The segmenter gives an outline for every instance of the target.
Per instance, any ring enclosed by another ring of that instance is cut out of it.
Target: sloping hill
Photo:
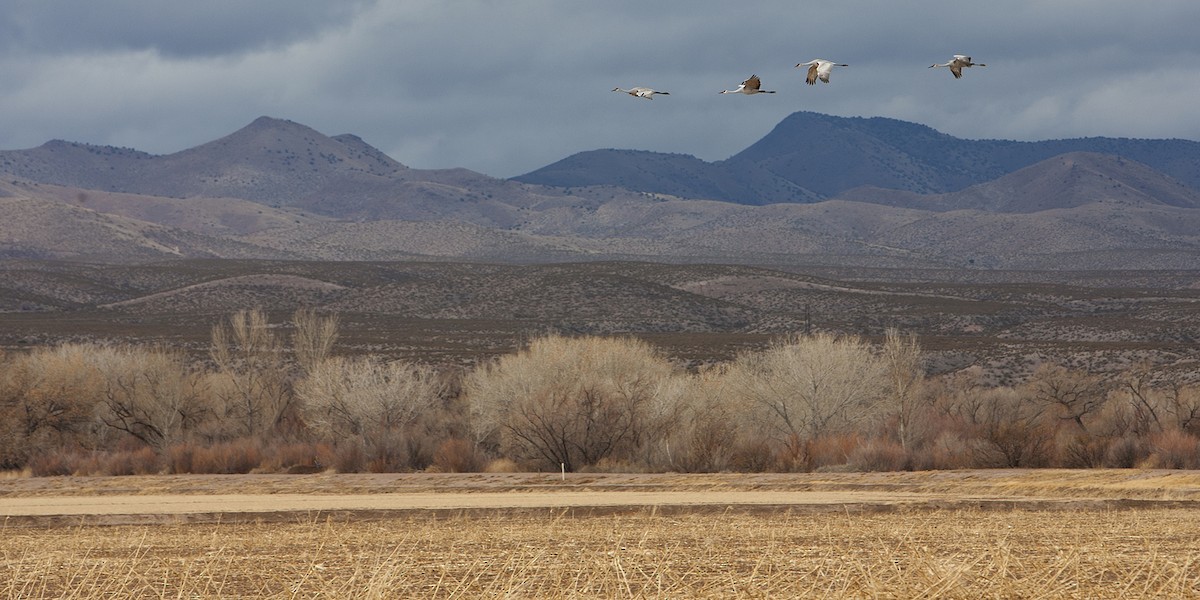
[[[171,228],[118,215],[106,214],[60,202],[28,197],[0,198],[0,210],[6,217],[0,220],[0,258],[41,258],[80,259],[123,262],[155,260],[167,257],[189,257],[258,258],[283,257],[286,253],[266,248],[258,247],[230,238],[209,236],[180,229]]]
[[[958,192],[941,196],[942,204],[947,208],[972,208],[985,211],[1029,213],[1054,209],[1070,208],[1098,202],[1107,202],[1130,206],[1162,205],[1183,208],[1200,208],[1200,192],[1140,163],[1115,156],[1086,152],[1074,152],[1053,157],[986,183],[975,185]]]

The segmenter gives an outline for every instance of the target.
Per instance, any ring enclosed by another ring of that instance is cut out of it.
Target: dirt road
[[[697,475],[573,475],[564,479],[538,474],[482,474],[320,475],[170,476],[87,478],[37,478],[0,480],[0,521],[7,524],[128,523],[179,520],[188,522],[293,519],[300,515],[335,513],[382,518],[420,511],[431,513],[512,510],[559,510],[601,512],[656,510],[662,511],[783,510],[799,511],[920,509],[958,506],[1044,509],[1115,508],[1146,505],[1200,506],[1200,476],[1194,471],[971,471],[940,473]]]
[[[935,499],[935,495],[891,492],[781,492],[777,491],[641,492],[618,491],[592,492],[549,491],[545,492],[336,494],[253,494],[82,496],[0,498],[0,516],[177,514],[339,511],[371,511],[572,508],[758,506],[818,506],[836,504],[904,504],[923,503]]]

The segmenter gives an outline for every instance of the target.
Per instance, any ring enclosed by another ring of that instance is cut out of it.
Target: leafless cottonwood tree
[[[778,439],[789,445],[800,445],[824,435],[849,432],[856,426],[879,415],[879,404],[885,397],[887,389],[887,366],[872,350],[869,344],[856,337],[838,337],[824,332],[809,336],[791,336],[774,342],[764,351],[741,354],[730,367],[731,388],[757,416],[762,426],[774,432]]]
[[[1062,366],[1053,364],[1043,364],[1033,373],[1028,384],[1032,391],[1033,400],[1042,404],[1060,419],[1071,422],[1083,433],[1089,433],[1086,421],[1091,415],[1102,409],[1108,398],[1108,386],[1101,377],[1078,371],[1070,370]]]
[[[902,334],[898,329],[890,328],[886,331],[883,347],[880,357],[886,366],[889,398],[896,417],[898,441],[905,450],[911,449],[919,420],[920,409],[928,405],[928,400],[922,395],[922,389],[925,379],[921,355],[921,348],[914,333]]]
[[[1172,377],[1167,381],[1162,390],[1164,408],[1163,412],[1171,419],[1173,425],[1180,430],[1194,434],[1200,434],[1200,388],[1193,384],[1185,384],[1177,378]]]
[[[1053,439],[1050,427],[1045,425],[1045,408],[1020,391],[1012,388],[991,388],[976,392],[976,434],[980,442],[975,447],[977,460],[984,466],[1013,467],[1034,467],[1041,466],[1048,462]]]
[[[0,464],[9,467],[23,466],[33,454],[76,443],[89,444],[87,436],[100,395],[101,378],[91,359],[96,347],[89,344],[65,344],[57,347],[36,349],[26,355],[13,358],[0,377]]]
[[[295,311],[293,318],[294,330],[292,338],[292,345],[297,363],[304,372],[310,372],[318,364],[330,357],[339,335],[339,322],[336,315],[321,316],[308,307]]]
[[[242,435],[253,436],[279,430],[293,407],[293,396],[288,384],[288,375],[281,342],[269,324],[266,313],[260,309],[237,311],[226,321],[213,327],[211,355],[217,366],[217,376],[213,384],[213,391],[221,403],[224,418],[236,423]]]
[[[1119,380],[1118,388],[1131,410],[1131,417],[1129,423],[1130,432],[1139,436],[1144,436],[1153,432],[1161,432],[1165,430],[1164,418],[1160,415],[1162,407],[1158,399],[1158,395],[1153,382],[1154,378],[1154,368],[1149,365],[1139,365],[1127,371]]]
[[[445,389],[445,381],[430,367],[398,361],[386,362],[374,357],[352,358],[332,357],[311,366],[306,376],[296,384],[296,393],[302,403],[306,422],[315,433],[330,441],[358,440],[376,457],[393,454],[398,450],[405,427],[430,410],[438,403]]]
[[[658,405],[663,382],[673,374],[673,367],[654,347],[638,339],[618,338],[548,336],[533,340],[529,347],[471,371],[463,382],[475,433],[481,443],[492,446],[503,455],[552,467],[576,470],[606,459],[627,460],[664,425],[656,419],[675,412]]]
[[[203,386],[203,378],[190,367],[182,354],[164,349],[150,349],[119,347],[97,352],[93,359],[103,379],[102,400],[97,416],[106,426],[133,436],[160,452],[183,439],[189,431],[211,416],[207,393]]]
[[[717,472],[732,468],[734,456],[738,449],[744,429],[739,409],[730,392],[724,366],[715,366],[691,376],[680,376],[673,379],[679,388],[675,394],[676,413],[670,422],[675,423],[664,437],[670,451],[666,466],[671,469],[688,472]]]

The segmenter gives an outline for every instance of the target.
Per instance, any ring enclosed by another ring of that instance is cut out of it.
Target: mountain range
[[[726,160],[710,163],[688,156],[624,150],[601,150],[579,153],[514,179],[524,182],[558,186],[615,185],[644,191],[751,204],[831,198],[863,185],[926,194],[950,192],[983,183],[1058,155],[1075,151],[1108,154],[1143,163],[1195,189],[1200,189],[1200,142],[1175,139],[1164,140],[1124,139],[1099,137],[1032,142],[958,139],[923,125],[887,118],[841,118],[810,112],[796,112],[784,119],[762,139]]]
[[[690,156],[627,150],[599,150],[578,154],[508,181],[461,169],[425,170],[408,168],[354,135],[327,136],[293,121],[264,117],[225,137],[174,154],[154,155],[131,149],[55,140],[33,149],[0,151],[0,257],[142,262],[173,258],[253,258],[319,260],[467,259],[494,262],[588,261],[602,259],[807,265],[1053,269],[1194,268],[1200,257],[1200,142],[1098,138],[1028,142],[958,139],[918,124],[882,118],[846,118],[803,112],[790,115],[760,141],[724,161],[709,163]]]

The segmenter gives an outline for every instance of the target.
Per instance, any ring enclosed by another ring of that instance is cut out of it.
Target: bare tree
[[[678,398],[675,402],[678,411],[670,422],[674,424],[664,437],[669,449],[667,464],[673,469],[690,472],[714,472],[729,469],[733,466],[734,453],[738,450],[743,420],[729,390],[724,368],[719,366],[703,370],[694,376],[674,377]]]
[[[1069,370],[1059,365],[1044,364],[1034,372],[1028,384],[1032,390],[1032,398],[1053,410],[1059,418],[1076,424],[1081,432],[1089,433],[1084,419],[1102,408],[1107,400],[1107,386],[1102,378],[1082,372]]]
[[[161,452],[171,445],[182,440],[188,431],[195,428],[210,415],[200,376],[187,366],[185,358],[179,353],[160,349],[150,350],[125,347],[112,349],[93,358],[103,378],[103,402],[97,416],[106,426],[129,434]]]
[[[1142,365],[1128,371],[1120,380],[1119,389],[1123,392],[1132,411],[1132,416],[1129,429],[1136,435],[1144,436],[1152,432],[1164,432],[1164,425],[1159,413],[1161,407],[1157,401],[1153,383],[1154,370],[1148,365]]]
[[[878,405],[887,392],[887,367],[860,338],[819,333],[811,336],[794,336],[774,342],[767,350],[740,355],[730,366],[731,391],[755,409],[762,425],[775,433],[777,438],[790,445],[802,444],[827,434],[846,433],[866,421],[879,416]]]
[[[280,341],[269,325],[266,313],[260,309],[238,311],[230,316],[228,322],[213,327],[211,355],[218,368],[218,377],[214,382],[214,391],[223,406],[224,417],[239,424],[240,433],[244,435],[256,435],[279,430],[293,407],[293,396],[288,385],[288,376]]]
[[[313,366],[306,377],[297,384],[297,394],[303,403],[306,420],[311,428],[324,438],[334,441],[350,438],[360,439],[367,445],[378,449],[395,442],[405,427],[437,404],[444,390],[444,380],[431,368],[399,361],[385,362],[373,357],[351,359],[329,358]]]
[[[915,435],[914,426],[918,420],[919,410],[926,405],[921,389],[924,382],[924,373],[921,356],[921,348],[914,334],[904,335],[896,328],[889,328],[886,332],[881,356],[887,369],[888,391],[892,408],[895,412],[897,425],[897,437],[902,447],[906,450],[911,449]]]
[[[295,329],[292,338],[292,344],[297,362],[303,371],[309,372],[317,365],[329,357],[338,337],[338,318],[334,315],[322,317],[310,308],[302,308],[295,312],[293,319]]]
[[[656,405],[662,391],[661,383],[672,374],[673,368],[652,346],[639,340],[591,337],[573,338],[550,336],[534,340],[528,348],[480,367],[469,374],[464,384],[477,440],[509,456],[573,470],[610,458],[629,460],[659,425],[655,417],[674,413]]]
[[[1045,427],[1043,407],[1012,388],[994,388],[977,391],[976,433],[982,443],[976,446],[976,457],[987,466],[1020,467],[1034,467],[1044,465],[1049,459],[1049,452],[1053,439],[1050,429]]]
[[[39,348],[26,355],[15,357],[4,371],[0,384],[0,435],[0,464],[10,467],[21,467],[35,454],[54,448],[75,444],[87,444],[94,412],[101,395],[102,379],[91,358],[99,347],[88,344],[66,344],[53,348]]]
[[[1174,377],[1169,379],[1162,392],[1163,396],[1164,413],[1170,417],[1174,426],[1182,431],[1193,433],[1200,433],[1200,389],[1195,385],[1185,383]]]

